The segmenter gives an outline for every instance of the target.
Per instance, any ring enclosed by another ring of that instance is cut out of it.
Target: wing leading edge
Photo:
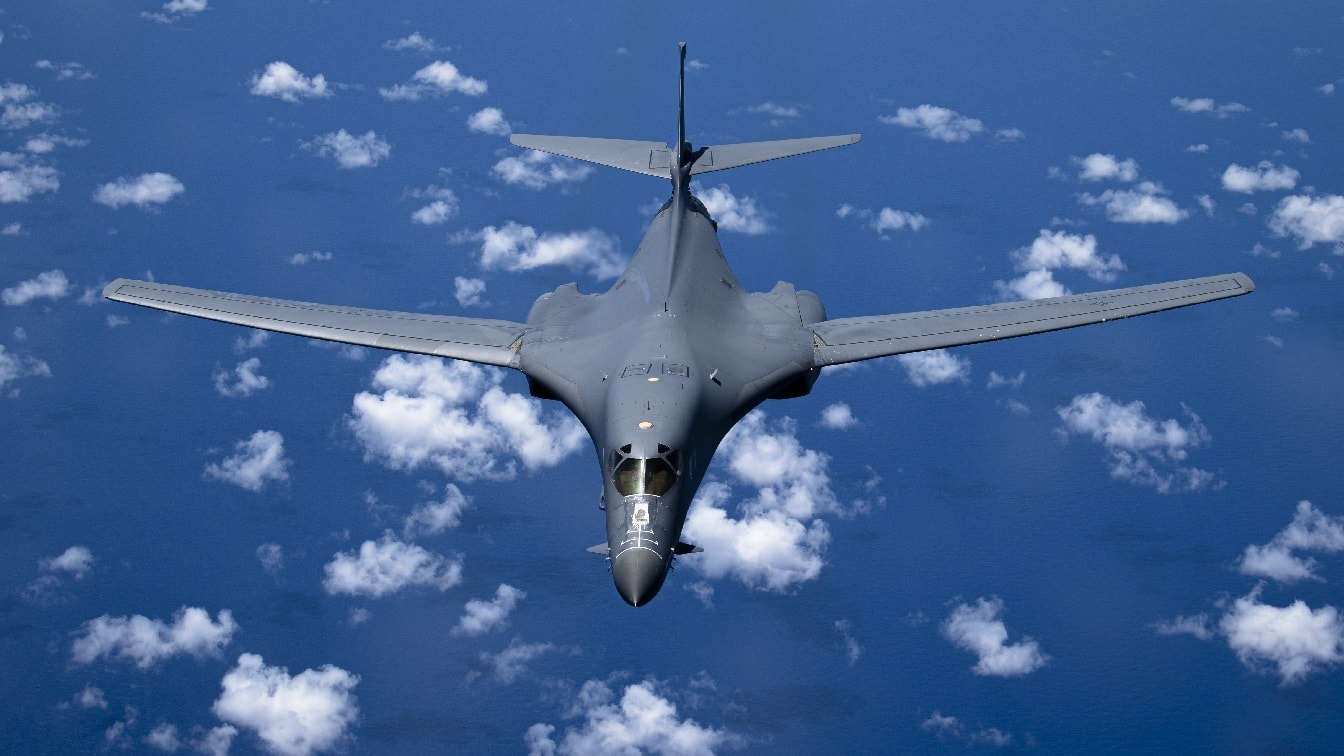
[[[977,343],[1081,326],[1161,311],[1250,293],[1255,287],[1251,279],[1240,272],[1222,275],[1061,297],[989,305],[878,316],[842,318],[814,324],[814,361],[817,366],[833,365],[893,355]]]
[[[362,346],[433,355],[504,367],[518,367],[518,349],[527,327],[517,322],[342,307],[205,290],[120,278],[107,285],[103,293],[107,299],[249,327]]]

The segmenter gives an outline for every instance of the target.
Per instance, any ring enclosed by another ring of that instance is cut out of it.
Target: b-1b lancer
[[[769,292],[747,292],[730,269],[718,242],[716,221],[690,190],[695,175],[852,144],[861,137],[852,135],[693,147],[686,139],[684,108],[685,48],[682,44],[676,143],[671,148],[660,142],[514,134],[514,145],[671,180],[672,196],[656,214],[627,269],[605,294],[582,294],[572,282],[538,298],[523,322],[339,307],[219,292],[125,279],[110,283],[103,294],[109,299],[256,328],[357,345],[457,359],[521,370],[533,396],[561,401],[582,422],[595,444],[603,482],[607,543],[592,549],[607,556],[618,594],[633,607],[648,603],[659,592],[675,556],[699,550],[679,540],[689,507],[717,447],[733,425],[764,400],[806,396],[825,366],[1020,336],[1097,323],[1246,294],[1255,288],[1248,276],[1236,273],[1071,296],[909,313],[829,319],[818,295],[781,281]]]

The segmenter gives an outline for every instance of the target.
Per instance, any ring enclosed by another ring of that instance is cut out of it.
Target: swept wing
[[[1196,304],[1253,292],[1255,284],[1243,273],[1221,275],[1070,296],[960,308],[830,320],[813,325],[815,366],[833,365],[905,353],[990,341],[1097,323]]]
[[[109,299],[182,314],[300,336],[370,347],[440,356],[505,367],[517,367],[519,346],[526,327],[517,322],[334,306],[213,291],[128,279],[117,279],[104,288],[104,296]]]

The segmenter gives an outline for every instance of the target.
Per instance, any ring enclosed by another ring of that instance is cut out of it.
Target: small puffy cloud
[[[418,209],[411,216],[412,222],[421,225],[438,225],[444,223],[458,213],[458,206],[443,200],[435,200],[429,204]]]
[[[994,134],[994,140],[1001,142],[1008,142],[1022,140],[1027,136],[1024,131],[1018,128],[1010,127],[996,130]]]
[[[992,370],[987,381],[986,388],[993,389],[1007,386],[1013,389],[1019,389],[1023,384],[1026,377],[1025,371],[1019,371],[1017,376],[1013,378],[1007,378]]]
[[[855,218],[866,222],[867,226],[873,229],[886,240],[888,232],[906,229],[918,231],[930,223],[930,219],[920,213],[884,207],[876,213],[866,208],[860,209],[843,203],[836,212],[838,218]]]
[[[232,350],[236,354],[242,354],[248,351],[264,347],[269,340],[271,333],[260,329],[252,329],[246,337],[240,336],[234,339]]]
[[[514,638],[505,649],[497,653],[481,652],[480,658],[492,671],[496,680],[504,684],[511,684],[526,671],[527,664],[545,654],[557,650],[553,643],[522,643],[519,638]]]
[[[1195,153],[1206,153],[1210,150],[1208,144],[1202,143],[1188,145],[1185,151]]]
[[[93,565],[94,558],[91,552],[86,546],[76,545],[70,547],[56,557],[42,560],[40,565],[45,571],[69,573],[74,579],[79,580],[83,579]]]
[[[917,387],[923,387],[942,384],[956,381],[964,383],[969,379],[971,363],[969,359],[954,354],[944,349],[933,350],[899,355],[894,358],[905,371],[911,384]]]
[[[258,391],[266,389],[270,384],[270,380],[258,372],[261,363],[259,358],[254,357],[237,364],[232,372],[217,368],[213,376],[213,383],[216,390],[220,395],[227,397],[246,397]]]
[[[1299,128],[1282,131],[1282,137],[1286,140],[1296,142],[1302,144],[1311,144],[1311,139],[1308,132],[1304,129]]]
[[[1332,83],[1327,83],[1317,87],[1317,91],[1321,92],[1322,94],[1327,96],[1331,95],[1335,92],[1336,86]]]
[[[733,194],[728,184],[720,184],[711,188],[691,187],[695,196],[700,199],[717,223],[720,230],[751,235],[760,235],[771,231],[768,221],[769,213],[762,208],[754,197],[747,196],[739,197]]]
[[[860,501],[844,507],[831,488],[828,470],[830,458],[824,453],[804,447],[796,438],[797,426],[789,417],[771,425],[763,412],[755,411],[747,415],[722,441],[715,456],[727,469],[735,482],[755,488],[755,495],[736,504],[736,518],[728,511],[733,492],[728,484],[713,480],[702,486],[693,503],[684,530],[687,541],[702,546],[705,551],[686,561],[693,569],[711,579],[730,577],[753,589],[783,593],[820,575],[830,535],[824,515],[850,516],[868,505]]]
[[[502,110],[494,107],[486,107],[468,116],[467,125],[470,131],[497,136],[508,136],[512,131],[512,127],[504,117]]]
[[[922,104],[914,108],[899,108],[896,115],[879,117],[882,123],[919,130],[925,137],[946,142],[964,142],[974,135],[984,131],[984,125],[980,120],[964,116],[948,108],[926,104]]]
[[[482,306],[486,303],[481,299],[486,290],[486,283],[483,279],[458,276],[454,278],[454,296],[459,305],[465,308]]]
[[[94,708],[107,709],[108,704],[103,690],[91,684],[87,684],[83,690],[75,696],[75,701],[82,709]]]
[[[1273,319],[1282,322],[1288,322],[1295,321],[1299,316],[1299,312],[1289,307],[1281,307],[1273,310],[1270,314]]]
[[[442,592],[460,583],[463,563],[460,557],[450,558],[430,552],[419,546],[399,541],[389,531],[378,541],[365,541],[357,551],[336,553],[324,569],[326,576],[322,585],[329,595],[367,596],[375,599],[414,586],[429,586]]]
[[[384,49],[399,51],[409,51],[425,53],[432,53],[439,49],[432,38],[426,37],[417,31],[405,37],[386,41],[383,45]]]
[[[1078,195],[1078,201],[1085,206],[1099,206],[1105,209],[1109,221],[1117,223],[1148,224],[1154,223],[1174,224],[1189,217],[1189,212],[1178,207],[1172,200],[1165,196],[1165,190],[1157,183],[1144,181],[1131,190],[1107,190],[1098,195],[1083,193]]]
[[[35,155],[53,152],[58,146],[73,147],[87,146],[91,140],[79,139],[44,133],[30,138],[25,142],[24,150]]]
[[[72,645],[72,661],[77,664],[89,664],[100,658],[119,659],[133,662],[141,669],[147,669],[164,660],[179,654],[188,654],[198,659],[218,657],[239,627],[228,610],[220,610],[214,621],[205,609],[184,606],[175,613],[171,623],[138,615],[123,617],[102,616],[84,623]]]
[[[746,112],[751,113],[768,115],[777,118],[797,118],[801,116],[801,110],[799,106],[793,105],[783,105],[775,103],[772,100],[745,108]]]
[[[238,730],[231,725],[226,724],[208,730],[197,740],[192,744],[196,751],[207,756],[228,756],[233,740],[238,735]]]
[[[417,506],[405,520],[403,530],[406,538],[411,539],[421,535],[436,535],[447,529],[457,527],[460,523],[462,514],[471,502],[456,485],[450,483],[445,485],[444,497],[441,501],[424,503]]]
[[[1277,237],[1292,236],[1297,238],[1300,249],[1308,249],[1318,243],[1344,245],[1344,195],[1327,195],[1319,197],[1303,195],[1293,195],[1282,199],[1267,222],[1270,229]]]
[[[273,576],[278,574],[284,569],[284,552],[280,544],[274,543],[264,543],[258,547],[255,553],[258,560],[265,571]]]
[[[334,256],[331,252],[314,251],[306,253],[296,253],[287,260],[291,265],[300,266],[308,264],[310,262],[324,262],[332,260]]]
[[[500,584],[493,600],[472,599],[467,602],[464,608],[464,613],[452,630],[453,635],[473,637],[482,635],[507,626],[508,617],[520,601],[526,598],[526,593],[521,590],[507,584]]]
[[[139,15],[144,19],[155,21],[159,23],[170,24],[183,18],[189,18],[208,9],[208,0],[171,0],[162,6],[162,12],[143,12]]]
[[[310,77],[304,75],[287,62],[276,61],[269,64],[263,72],[252,77],[250,93],[259,96],[275,97],[291,103],[298,103],[301,98],[308,99],[331,97],[332,93],[328,87],[325,77],[320,73]]]
[[[299,756],[338,748],[347,737],[347,730],[358,718],[357,702],[351,691],[359,682],[358,676],[332,665],[325,665],[317,670],[307,669],[292,677],[284,667],[266,665],[260,655],[244,653],[240,656],[237,665],[221,679],[222,692],[211,709],[221,720],[256,734],[269,752],[283,756]]]
[[[593,170],[591,166],[572,159],[560,157],[534,150],[528,150],[521,155],[502,158],[492,169],[492,174],[499,180],[511,185],[518,185],[539,190],[555,184],[573,183],[585,179]]]
[[[1199,98],[1191,99],[1177,96],[1170,99],[1170,103],[1180,111],[1188,113],[1202,113],[1212,115],[1218,118],[1225,118],[1234,113],[1250,111],[1248,107],[1242,104],[1234,102],[1224,103],[1217,103],[1211,98]]]
[[[171,753],[176,751],[183,745],[178,736],[177,726],[165,722],[155,726],[143,740],[148,745],[158,750]]]
[[[1271,665],[1285,687],[1299,683],[1309,675],[1344,663],[1344,618],[1336,607],[1327,605],[1313,610],[1299,599],[1285,608],[1259,602],[1261,589],[1257,587],[1246,596],[1237,599],[1220,621],[1219,629],[1226,638],[1229,647],[1248,668],[1259,669]]]
[[[125,205],[134,205],[142,209],[149,209],[153,206],[165,204],[184,192],[185,188],[181,181],[169,174],[160,172],[142,174],[136,177],[121,177],[112,182],[98,186],[93,195],[93,201],[115,209]]]
[[[23,234],[24,230],[22,224],[18,222],[14,222],[5,225],[0,230],[0,235],[9,236],[18,236]]]
[[[858,420],[854,416],[849,406],[844,402],[829,405],[822,410],[820,423],[824,428],[835,430],[843,430],[851,428],[858,424]]]
[[[574,269],[586,269],[591,276],[599,280],[615,278],[624,270],[626,262],[619,253],[619,239],[595,228],[565,233],[548,232],[539,234],[534,228],[509,220],[502,227],[488,226],[479,232],[470,232],[456,235],[453,239],[458,242],[477,241],[481,243],[479,260],[481,267],[487,270],[498,269],[515,272],[556,265]]]
[[[59,116],[59,110],[52,103],[28,101],[36,93],[25,85],[7,84],[0,88],[0,104],[3,104],[3,109],[0,113],[0,129],[12,131],[25,129],[35,125],[53,123]]]
[[[581,724],[567,727],[558,741],[554,738],[556,727],[545,723],[533,724],[523,738],[532,756],[656,753],[671,756],[709,754],[745,746],[745,740],[729,731],[700,725],[694,719],[681,717],[667,687],[654,680],[648,680],[625,687],[618,700],[615,692],[602,681],[590,680],[581,687],[572,708],[572,715],[584,718]]]
[[[1318,565],[1314,558],[1297,556],[1293,551],[1314,551],[1334,554],[1344,550],[1344,516],[1330,517],[1314,507],[1311,502],[1305,500],[1298,503],[1292,522],[1264,546],[1248,545],[1237,565],[1242,574],[1269,578],[1286,584],[1304,579],[1323,580],[1316,572]]]
[[[1208,640],[1215,636],[1214,630],[1210,625],[1210,619],[1206,613],[1190,616],[1179,616],[1169,621],[1164,620],[1153,624],[1152,628],[1157,634],[1166,636],[1181,635],[1190,635],[1200,640]]]
[[[9,384],[21,378],[33,376],[50,377],[52,373],[47,363],[32,357],[18,356],[8,352],[3,344],[0,344],[0,389],[4,389]],[[8,395],[13,396],[17,394],[18,389],[13,389]]]
[[[70,292],[70,283],[63,271],[58,269],[41,273],[34,278],[22,281],[0,292],[0,301],[9,306],[22,306],[39,299],[55,301],[65,298]]]
[[[1022,277],[1006,282],[998,281],[995,285],[1003,299],[1034,299],[1068,295],[1070,291],[1053,278],[1052,270],[1063,269],[1080,270],[1095,280],[1108,283],[1114,281],[1120,272],[1126,269],[1125,263],[1116,255],[1104,256],[1098,252],[1096,238],[1090,234],[1084,236],[1042,229],[1031,245],[1012,251],[1011,256],[1018,271],[1026,271]]]
[[[932,733],[940,737],[976,745],[989,745],[999,747],[1006,747],[1013,744],[1013,736],[993,727],[978,729],[969,728],[955,716],[946,716],[935,710],[932,715],[920,725],[921,730]]]
[[[1257,191],[1293,190],[1300,175],[1296,169],[1282,165],[1276,166],[1266,160],[1253,167],[1244,167],[1237,164],[1230,164],[1223,173],[1221,179],[1223,188],[1228,191],[1250,194]]]
[[[233,484],[253,492],[260,492],[268,481],[284,481],[289,479],[288,469],[292,463],[284,454],[283,437],[278,431],[258,430],[249,439],[235,443],[234,454],[217,464],[213,463],[206,465],[204,478]]]
[[[845,645],[846,653],[846,657],[851,667],[858,661],[861,656],[863,651],[862,647],[853,636],[852,631],[853,629],[851,621],[845,619],[841,619],[833,622],[833,628],[841,635]]]
[[[319,135],[309,142],[301,142],[301,148],[315,152],[322,157],[333,157],[340,168],[347,169],[374,167],[390,156],[391,144],[371,130],[358,137],[352,135],[343,128],[335,132]]]
[[[1209,217],[1212,217],[1216,208],[1216,201],[1210,196],[1206,194],[1200,194],[1202,195],[1197,195],[1196,200]]]
[[[55,168],[35,162],[24,156],[14,153],[0,152],[0,204],[27,202],[33,195],[56,192],[61,185]]]
[[[1101,393],[1076,395],[1067,405],[1055,408],[1067,432],[1084,435],[1103,445],[1109,454],[1112,477],[1138,485],[1152,486],[1159,493],[1203,490],[1218,483],[1215,475],[1202,469],[1181,466],[1191,450],[1211,441],[1209,431],[1189,408],[1184,408],[1189,423],[1183,424],[1175,419],[1157,420],[1148,415],[1142,400],[1122,404]]]
[[[77,62],[55,63],[49,60],[43,59],[36,62],[34,66],[39,69],[51,71],[55,73],[57,80],[63,81],[67,80],[82,81],[94,79],[96,77],[82,64]]]
[[[428,96],[437,96],[450,93],[459,93],[471,96],[477,96],[485,93],[488,87],[486,82],[462,74],[456,66],[446,61],[436,61],[416,71],[409,83],[386,88],[379,88],[380,95],[386,100],[399,100],[416,101]]]
[[[567,412],[546,411],[539,400],[502,390],[503,370],[430,357],[394,355],[384,361],[373,376],[373,387],[382,393],[362,392],[355,397],[348,425],[364,448],[366,460],[377,460],[394,469],[411,470],[430,464],[450,477],[465,481],[478,479],[505,480],[515,476],[519,462],[527,471],[553,466],[586,444],[587,437],[581,425]]]
[[[1092,153],[1083,158],[1072,158],[1072,162],[1079,167],[1079,180],[1089,181],[1114,180],[1125,182],[1134,182],[1139,176],[1137,163],[1132,159],[1119,160],[1112,154]]]
[[[977,675],[1009,677],[1026,675],[1046,665],[1050,657],[1042,652],[1038,642],[1028,637],[1012,645],[1007,644],[1008,633],[1001,617],[1004,611],[1004,602],[996,596],[988,600],[982,597],[973,604],[959,604],[941,626],[943,636],[958,647],[977,655],[978,661],[972,669]]]

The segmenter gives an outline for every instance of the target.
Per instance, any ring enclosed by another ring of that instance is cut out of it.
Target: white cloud
[[[49,377],[53,374],[46,362],[31,357],[20,357],[8,352],[3,344],[0,344],[0,389],[4,389],[8,384],[21,378],[30,376]],[[15,389],[9,395],[13,396],[19,390]]]
[[[987,381],[986,388],[993,389],[1007,386],[1013,389],[1019,389],[1024,383],[1026,376],[1024,369],[1014,378],[1008,378],[999,374],[995,371],[991,371]]]
[[[512,131],[512,127],[504,117],[502,110],[494,107],[486,107],[468,116],[467,125],[470,131],[497,136],[508,136]]]
[[[964,383],[968,380],[971,364],[969,359],[954,354],[943,349],[897,355],[895,359],[906,372],[908,380],[916,387],[923,387],[956,381]]]
[[[391,145],[372,130],[357,138],[343,129],[339,131],[316,136],[312,141],[300,143],[303,149],[315,151],[320,157],[333,157],[341,168],[348,169],[374,167],[390,156]]]
[[[996,281],[995,286],[1000,298],[1006,300],[1032,300],[1070,295],[1070,290],[1061,283],[1054,279],[1052,271],[1044,269],[1029,270],[1024,275],[1006,282]]]
[[[260,329],[252,329],[246,337],[240,336],[234,339],[232,348],[235,354],[242,354],[248,351],[264,347],[269,340],[271,333]]]
[[[156,725],[144,739],[145,743],[158,750],[169,752],[176,752],[182,745],[176,726],[166,722]]]
[[[90,80],[96,78],[83,64],[76,62],[69,62],[58,64],[42,58],[33,65],[37,68],[55,72],[58,81],[72,80],[77,81]]]
[[[575,269],[586,269],[591,276],[599,280],[615,278],[624,270],[626,262],[619,253],[619,239],[595,228],[565,233],[539,233],[532,227],[508,220],[502,227],[488,226],[478,232],[470,232],[454,236],[455,241],[480,241],[480,266],[486,270],[499,269],[514,272],[554,265]]]
[[[258,547],[255,553],[260,564],[267,573],[275,575],[282,571],[284,566],[284,551],[279,543],[264,543]]]
[[[417,31],[405,37],[386,41],[382,48],[397,51],[409,50],[414,52],[431,53],[438,49],[433,39],[424,36]]]
[[[554,184],[570,183],[584,180],[593,170],[591,166],[572,159],[559,157],[535,150],[528,150],[521,155],[502,158],[492,169],[492,174],[499,180],[511,185],[520,185],[528,188],[540,190]]]
[[[1304,129],[1299,128],[1282,131],[1282,137],[1286,140],[1300,143],[1301,144],[1311,144],[1311,139],[1308,132]]]
[[[359,677],[333,665],[325,665],[317,670],[307,669],[292,677],[286,668],[266,665],[260,655],[244,653],[221,681],[222,693],[213,705],[213,712],[223,721],[254,732],[269,752],[286,756],[301,756],[339,747],[346,738],[346,731],[356,721],[359,712],[352,690],[359,682]]]
[[[454,296],[459,305],[465,308],[483,306],[487,304],[481,299],[486,290],[486,283],[483,279],[458,276],[454,278]]]
[[[1298,240],[1300,249],[1307,249],[1318,243],[1344,245],[1344,195],[1327,195],[1319,197],[1296,195],[1282,198],[1267,223],[1276,236],[1295,236]]]
[[[424,503],[416,507],[404,522],[403,531],[406,538],[410,539],[422,535],[436,535],[447,529],[457,527],[460,523],[461,515],[469,505],[470,501],[455,484],[449,483],[445,485],[444,497],[441,501]]]
[[[1115,254],[1104,256],[1098,252],[1096,238],[1089,234],[1084,236],[1042,229],[1030,246],[1017,249],[1010,254],[1018,270],[1027,272],[1024,276],[1007,283],[995,282],[1001,294],[1014,294],[1025,299],[1035,299],[1047,296],[1061,296],[1070,292],[1061,285],[1055,282],[1050,272],[1059,269],[1079,270],[1095,280],[1106,283],[1115,281],[1119,272],[1126,270],[1126,264]]]
[[[769,115],[775,118],[797,118],[801,116],[801,109],[797,106],[789,106],[777,104],[772,101],[769,101],[748,107],[744,110],[749,113],[762,114]]]
[[[463,75],[452,63],[445,61],[436,61],[420,69],[414,74],[410,83],[397,85],[389,88],[379,88],[380,95],[387,100],[401,100],[416,101],[428,96],[436,96],[449,93],[459,93],[471,96],[477,96],[485,93],[489,87],[485,81]]]
[[[1317,91],[1318,91],[1327,96],[1333,94],[1336,88],[1333,83],[1327,83],[1317,87]]]
[[[1216,207],[1216,201],[1209,195],[1205,194],[1201,194],[1196,197],[1197,201],[1209,217],[1213,217]]]
[[[497,653],[481,652],[480,658],[492,671],[497,681],[507,685],[512,683],[526,671],[526,664],[547,653],[557,650],[553,643],[539,643],[525,644],[515,637],[505,649]]]
[[[546,411],[538,400],[504,391],[500,385],[504,376],[501,370],[432,357],[395,355],[385,359],[373,376],[373,385],[381,394],[362,392],[355,397],[348,424],[364,448],[366,460],[379,460],[392,469],[411,470],[427,464],[438,468],[447,476],[465,481],[478,479],[505,480],[515,476],[519,461],[529,471],[553,466],[586,444],[587,437],[581,425],[568,412]]]
[[[1286,584],[1304,579],[1323,580],[1316,572],[1318,565],[1315,559],[1296,556],[1293,551],[1314,551],[1332,553],[1344,552],[1344,516],[1333,517],[1326,515],[1305,500],[1298,503],[1293,520],[1267,544],[1262,546],[1252,545],[1247,546],[1238,564],[1239,571],[1243,574],[1269,578]]]
[[[892,231],[908,228],[913,231],[918,231],[929,223],[929,219],[921,214],[902,210],[898,210],[887,207],[883,207],[870,222],[870,227],[881,234]]]
[[[302,97],[309,99],[330,97],[332,93],[329,89],[325,77],[319,73],[309,78],[284,61],[276,61],[269,64],[262,73],[254,75],[251,81],[251,94],[278,98],[291,103],[298,103]]]
[[[956,716],[946,716],[935,710],[932,715],[921,724],[921,730],[933,733],[942,738],[949,738],[966,743],[978,745],[990,745],[998,747],[1007,747],[1013,743],[1012,735],[993,727],[976,730],[968,729]]]
[[[193,745],[197,752],[209,756],[228,756],[233,740],[238,733],[237,729],[230,725],[221,725],[205,732]]]
[[[65,298],[70,292],[69,280],[61,269],[55,269],[41,273],[32,279],[22,281],[0,292],[0,301],[9,306],[22,306],[40,298],[55,301]]]
[[[1300,599],[1285,607],[1279,607],[1259,602],[1261,588],[1257,587],[1246,596],[1237,599],[1220,622],[1219,629],[1226,637],[1229,647],[1248,668],[1259,669],[1266,665],[1272,665],[1285,686],[1300,683],[1309,675],[1344,662],[1344,618],[1336,608],[1328,605],[1312,610]]]
[[[947,108],[926,104],[922,104],[914,108],[899,108],[896,116],[885,116],[878,118],[882,123],[916,129],[922,132],[926,137],[947,142],[963,142],[984,130],[984,125],[980,120],[967,117]]]
[[[1106,210],[1108,219],[1112,222],[1121,223],[1147,224],[1154,223],[1174,224],[1189,217],[1189,212],[1180,208],[1165,195],[1165,190],[1157,183],[1144,181],[1131,190],[1107,190],[1096,196],[1086,193],[1078,194],[1078,201],[1085,206],[1101,206]]]
[[[1198,143],[1187,146],[1186,151],[1196,153],[1207,153],[1209,150],[1209,146],[1204,143]]]
[[[1075,395],[1069,404],[1055,409],[1069,432],[1085,435],[1104,446],[1110,456],[1112,477],[1138,485],[1152,486],[1159,493],[1202,490],[1218,483],[1214,474],[1197,468],[1179,466],[1188,458],[1189,450],[1211,441],[1209,431],[1189,408],[1183,408],[1189,421],[1185,426],[1175,419],[1157,420],[1149,416],[1142,401],[1121,404],[1101,393]]]
[[[1193,616],[1179,616],[1170,621],[1160,621],[1151,626],[1160,635],[1168,636],[1187,634],[1201,640],[1208,640],[1215,636],[1214,630],[1210,627],[1208,614],[1201,613]]]
[[[531,756],[596,756],[600,754],[658,753],[665,756],[700,755],[743,746],[746,741],[729,731],[699,725],[692,718],[681,718],[666,686],[650,680],[626,686],[618,702],[615,692],[602,681],[590,680],[582,686],[572,709],[574,715],[583,717],[582,724],[566,728],[558,743],[553,737],[556,727],[540,722],[528,728],[525,738]]]
[[[1234,113],[1249,111],[1249,108],[1242,104],[1234,102],[1224,103],[1217,103],[1211,98],[1200,98],[1190,99],[1182,97],[1172,97],[1170,103],[1182,112],[1191,113],[1206,113],[1219,118],[1225,118]]]
[[[389,531],[378,541],[365,541],[356,552],[339,552],[324,568],[326,576],[322,585],[329,595],[367,596],[377,598],[414,586],[429,586],[442,592],[461,583],[462,561],[460,557],[449,558],[430,552],[419,546],[399,541]]]
[[[35,125],[52,123],[59,117],[59,111],[54,104],[43,102],[26,102],[35,92],[24,85],[9,84],[0,89],[0,103],[3,103],[3,110],[0,114],[0,129],[9,130],[21,130]]]
[[[266,389],[270,384],[270,380],[257,372],[261,363],[259,358],[254,357],[237,364],[232,372],[217,368],[213,375],[213,383],[216,390],[220,395],[227,397],[246,397],[258,391]]]
[[[1275,166],[1267,159],[1253,167],[1244,167],[1237,164],[1230,164],[1223,173],[1221,179],[1223,188],[1228,191],[1250,194],[1257,191],[1293,190],[1300,175],[1297,170],[1283,165]]]
[[[720,230],[751,235],[760,235],[771,231],[768,221],[770,214],[762,208],[754,197],[747,196],[739,197],[732,193],[729,184],[721,184],[708,188],[693,185],[692,190],[696,197],[700,199],[717,223]]]
[[[276,431],[258,430],[249,439],[235,443],[235,453],[218,464],[212,463],[206,466],[203,477],[236,485],[250,491],[259,493],[268,481],[284,481],[289,479],[288,469],[292,462],[284,456],[283,436]]]
[[[418,209],[411,216],[412,222],[421,225],[440,225],[458,214],[458,205],[444,200],[435,200],[429,204]]]
[[[526,598],[526,593],[521,590],[507,584],[500,584],[497,589],[495,598],[491,600],[471,599],[465,605],[463,615],[451,632],[454,635],[473,637],[482,635],[507,626],[508,617],[520,601]]]
[[[91,141],[87,139],[78,139],[44,133],[30,138],[25,142],[24,150],[33,154],[46,154],[55,150],[57,146],[76,147],[87,146]]]
[[[305,265],[310,262],[322,262],[331,261],[334,256],[331,252],[314,251],[306,253],[296,253],[289,258],[288,262],[292,265],[298,266]]]
[[[826,428],[834,430],[845,430],[857,425],[858,421],[853,414],[850,407],[845,403],[839,402],[827,406],[821,412],[821,425]]]
[[[1272,310],[1270,314],[1273,319],[1282,322],[1290,322],[1298,319],[1299,313],[1295,309],[1288,307],[1282,307]]]
[[[0,235],[9,236],[18,236],[23,234],[24,230],[22,224],[18,222],[12,222],[0,228]]]
[[[86,684],[85,688],[76,696],[75,701],[84,709],[93,708],[107,709],[108,704],[103,690],[90,684]]]
[[[1113,154],[1093,153],[1083,158],[1071,158],[1072,162],[1079,167],[1079,179],[1086,181],[1117,180],[1124,182],[1131,182],[1136,180],[1139,174],[1137,163],[1132,159],[1118,160]]]
[[[1026,137],[1025,132],[1019,128],[1012,127],[995,130],[994,137],[995,141],[1004,142],[1017,141]]]
[[[24,156],[14,153],[0,152],[0,183],[0,204],[27,202],[33,195],[56,192],[60,185],[57,172],[54,168],[34,162]]]
[[[852,623],[846,619],[840,619],[833,622],[833,628],[840,633],[845,644],[846,657],[851,667],[858,661],[861,656],[863,651],[862,647],[853,636],[852,632],[853,628]]]
[[[147,669],[159,662],[179,654],[187,654],[199,659],[218,656],[239,628],[228,609],[219,610],[216,621],[212,621],[207,610],[184,606],[175,613],[171,624],[139,615],[124,617],[102,616],[84,623],[72,646],[72,661],[77,664],[89,664],[100,658],[116,658],[133,662],[141,669]]]
[[[153,172],[134,177],[121,177],[112,182],[98,186],[93,195],[93,201],[115,209],[125,205],[134,205],[142,209],[149,209],[151,206],[165,204],[184,192],[185,188],[182,182],[169,174],[161,172]]]
[[[69,573],[75,580],[82,580],[94,564],[94,558],[91,552],[86,546],[76,545],[68,548],[58,556],[48,559],[42,560],[41,565],[42,569],[54,572],[58,571]]]
[[[1026,675],[1046,665],[1050,657],[1040,650],[1039,643],[1027,636],[1012,645],[1007,644],[1008,633],[1001,617],[1004,611],[1003,601],[997,597],[987,600],[981,597],[973,604],[959,604],[941,626],[942,635],[955,645],[977,655],[978,661],[972,669],[977,675],[1009,677]]]
[[[208,9],[208,0],[171,0],[162,6],[163,13],[143,12],[139,15],[143,18],[165,24],[170,24],[183,18],[189,18]]]
[[[736,504],[737,520],[727,510],[733,493],[728,484],[713,480],[702,486],[693,503],[685,527],[685,539],[705,549],[687,562],[693,569],[711,579],[732,577],[751,589],[785,592],[820,575],[830,534],[823,515],[848,516],[865,508],[867,503],[858,500],[847,507],[841,504],[830,486],[828,455],[802,446],[796,438],[796,424],[788,417],[770,426],[763,411],[748,414],[721,443],[716,455],[735,481],[755,488],[755,495]]]

